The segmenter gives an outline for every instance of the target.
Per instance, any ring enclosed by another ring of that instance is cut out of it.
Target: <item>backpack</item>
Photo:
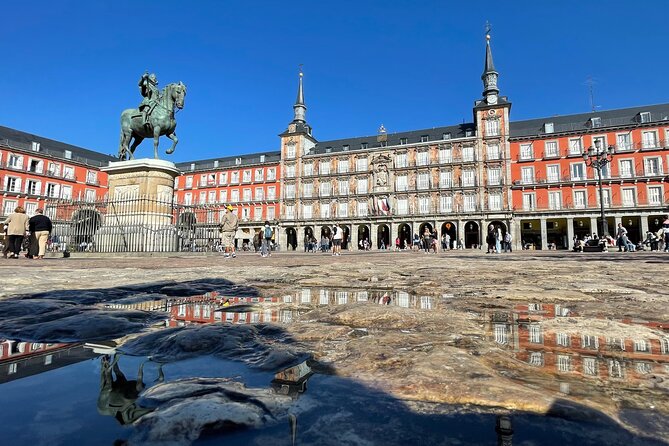
[[[339,229],[335,226],[333,229],[333,235],[336,235],[338,230]]]
[[[271,239],[272,235],[272,231],[271,227],[267,226],[264,230],[264,237],[267,239]]]

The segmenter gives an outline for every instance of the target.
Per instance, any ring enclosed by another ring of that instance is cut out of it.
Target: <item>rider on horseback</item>
[[[140,90],[140,94],[144,97],[138,108],[142,114],[143,123],[146,128],[150,125],[148,118],[155,107],[158,103],[160,97],[160,93],[157,87],[158,83],[156,75],[153,73],[149,74],[147,70],[142,76],[138,84]]]

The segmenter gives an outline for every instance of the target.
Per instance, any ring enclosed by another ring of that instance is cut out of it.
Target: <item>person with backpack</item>
[[[271,256],[271,241],[273,233],[272,229],[269,222],[265,221],[263,232],[262,244],[261,249],[261,257],[267,257]]]

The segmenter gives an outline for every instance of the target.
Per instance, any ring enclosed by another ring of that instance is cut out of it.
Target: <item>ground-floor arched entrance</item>
[[[358,249],[368,249],[371,247],[370,236],[370,230],[369,226],[365,225],[359,225],[357,230],[358,232]]]
[[[647,216],[648,222],[648,230],[656,234],[657,234],[659,230],[663,227],[663,223],[666,218],[667,218],[666,215],[652,215],[648,217]],[[645,238],[645,233],[644,236]]]
[[[464,232],[465,240],[465,248],[472,248],[477,249],[480,245],[480,228],[478,223],[474,221],[470,221],[465,224],[465,234]]]
[[[289,227],[285,229],[286,239],[286,249],[289,250],[296,250],[297,246],[297,232],[294,227]]]
[[[398,226],[398,232],[397,236],[400,240],[400,249],[409,249],[412,242],[412,232],[411,225],[407,223],[403,223]]]
[[[546,225],[548,248],[563,249],[568,249],[570,245],[570,241],[568,238],[568,234],[567,219],[548,219]]]
[[[390,230],[389,226],[385,224],[378,225],[377,234],[377,249],[389,249],[391,245],[390,242]]]
[[[636,245],[639,243],[642,238],[640,226],[641,222],[641,218],[637,216],[628,216],[622,218],[622,225],[626,228],[629,241]]]
[[[457,246],[457,227],[456,223],[452,222],[444,222],[441,227],[441,233],[442,245],[448,241],[447,249],[452,249]],[[448,237],[444,236],[448,235]]]
[[[343,231],[341,248],[345,250],[350,249],[350,239],[351,241],[350,232],[350,228],[351,227],[343,225],[345,226],[340,226],[340,229]]]
[[[308,226],[304,227],[304,251],[306,252],[309,250],[310,246],[313,247],[313,244],[316,243],[314,235],[313,229],[311,226]]]

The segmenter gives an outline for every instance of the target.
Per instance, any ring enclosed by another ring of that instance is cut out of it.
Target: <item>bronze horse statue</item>
[[[162,91],[158,103],[149,116],[147,125],[143,124],[142,113],[137,108],[124,110],[121,115],[121,132],[118,156],[119,160],[134,159],[134,152],[138,145],[146,138],[154,138],[154,157],[158,160],[158,150],[159,138],[164,135],[173,141],[172,146],[165,152],[169,154],[173,153],[178,142],[175,132],[176,124],[175,109],[183,109],[187,88],[185,84],[179,82],[166,85]],[[130,146],[130,140],[135,139]]]

